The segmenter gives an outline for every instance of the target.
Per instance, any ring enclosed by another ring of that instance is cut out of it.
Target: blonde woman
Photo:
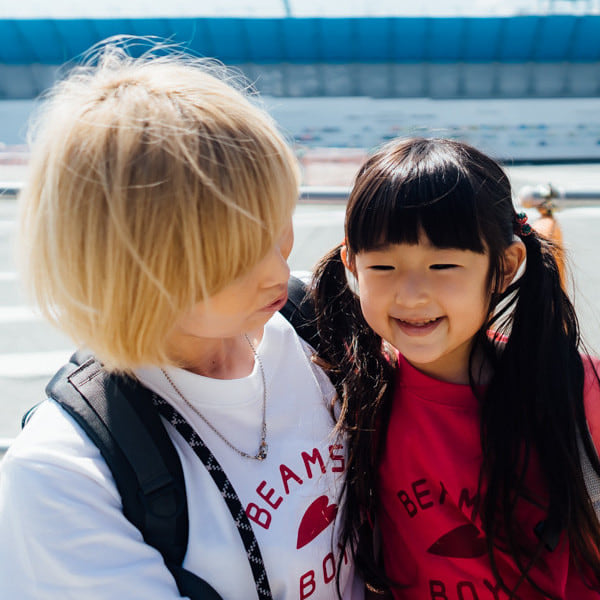
[[[107,373],[119,373],[152,393],[183,468],[189,516],[189,540],[182,567],[206,581],[221,598],[336,598],[361,598],[363,588],[336,544],[335,523],[338,484],[344,468],[344,449],[331,435],[333,424],[328,408],[331,386],[311,362],[309,349],[277,311],[285,304],[293,235],[291,219],[298,193],[298,170],[294,156],[267,115],[234,86],[190,59],[149,56],[133,60],[118,46],[107,45],[92,66],[74,70],[46,99],[34,140],[29,184],[21,199],[20,247],[25,279],[44,314],[83,347],[90,348]],[[181,597],[176,583],[159,553],[124,516],[119,493],[102,455],[73,419],[53,399],[43,403],[4,458],[0,480],[0,598],[112,600],[116,598],[162,600]],[[256,583],[251,556],[225,503],[230,494],[219,489],[195,451],[199,435],[231,481],[258,546],[268,582]],[[187,422],[191,434],[175,427]]]

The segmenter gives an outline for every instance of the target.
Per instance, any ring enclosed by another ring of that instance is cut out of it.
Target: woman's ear
[[[505,291],[508,286],[513,282],[519,273],[520,268],[523,266],[526,256],[526,250],[525,246],[521,240],[516,240],[510,244],[504,253],[503,262],[503,273],[501,281],[500,290],[501,293]]]

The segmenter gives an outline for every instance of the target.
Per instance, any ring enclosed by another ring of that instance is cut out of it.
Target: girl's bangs
[[[486,250],[482,238],[482,232],[477,213],[477,196],[469,180],[459,170],[453,173],[443,172],[439,174],[432,173],[428,177],[408,178],[400,181],[385,177],[373,180],[371,185],[364,189],[357,186],[356,195],[351,201],[352,207],[347,216],[347,241],[351,252],[357,253],[393,244],[417,244],[422,230],[434,246],[442,248],[456,248],[482,253]]]

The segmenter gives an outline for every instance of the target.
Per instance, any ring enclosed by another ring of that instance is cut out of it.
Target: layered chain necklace
[[[263,388],[262,419],[261,432],[259,445],[257,453],[254,455],[247,453],[235,446],[218,431],[213,425],[192,403],[188,401],[175,384],[169,375],[162,368],[161,370],[165,378],[180,398],[194,413],[198,415],[207,426],[228,446],[242,457],[261,461],[267,458],[268,446],[266,442],[267,430],[266,415],[267,395],[266,378],[262,362],[254,346],[250,340],[247,334],[243,334],[250,347],[260,370]]]

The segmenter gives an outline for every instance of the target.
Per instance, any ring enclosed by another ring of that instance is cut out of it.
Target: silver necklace
[[[190,409],[199,416],[206,425],[228,446],[237,453],[243,457],[261,461],[267,458],[268,446],[266,442],[267,430],[266,414],[267,396],[266,378],[262,362],[254,346],[246,333],[244,336],[249,345],[258,364],[261,376],[263,388],[262,420],[260,441],[257,453],[255,455],[249,454],[240,449],[235,446],[221,434],[195,406],[187,400],[172,380],[165,370],[161,369],[164,376],[177,394]]]

